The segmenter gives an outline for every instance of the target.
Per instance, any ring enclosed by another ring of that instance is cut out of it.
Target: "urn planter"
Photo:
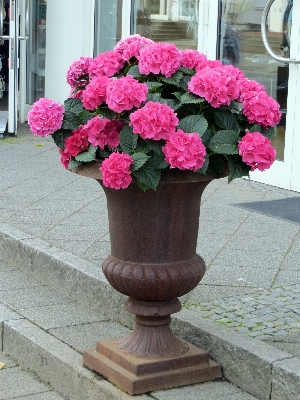
[[[103,271],[108,281],[113,288],[129,297],[124,306],[126,310],[135,315],[136,326],[128,336],[99,341],[95,349],[89,349],[84,352],[83,363],[132,395],[163,389],[211,380],[221,377],[221,366],[209,359],[207,353],[175,336],[170,329],[171,315],[181,310],[181,305],[178,298],[194,289],[205,274],[205,264],[202,258],[196,254],[196,250],[199,222],[201,194],[213,178],[189,171],[171,170],[163,174],[156,191],[152,190],[143,191],[134,180],[126,189],[115,190],[103,186],[98,164],[94,163],[75,171],[81,175],[96,179],[102,186],[106,195],[111,246],[111,253],[102,264]]]

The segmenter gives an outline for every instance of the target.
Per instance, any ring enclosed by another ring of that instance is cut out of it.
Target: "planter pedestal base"
[[[125,338],[118,338],[98,341],[96,349],[89,349],[84,352],[83,363],[88,367],[102,375],[110,381],[131,395],[134,395],[159,390],[207,381],[213,380],[222,376],[220,365],[209,359],[206,352],[188,343],[189,349],[185,354],[174,357],[164,358],[144,358],[135,356],[118,350],[119,343]]]

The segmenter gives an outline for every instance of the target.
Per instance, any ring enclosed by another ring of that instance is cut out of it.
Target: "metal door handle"
[[[268,41],[267,36],[267,20],[268,14],[272,4],[273,4],[275,0],[268,0],[263,12],[262,17],[261,30],[262,38],[265,48],[272,58],[279,62],[284,63],[291,63],[300,64],[300,60],[299,59],[291,58],[285,58],[280,56],[273,52]]]
[[[0,0],[0,38],[4,39],[3,34],[4,17],[4,1],[2,0]]]

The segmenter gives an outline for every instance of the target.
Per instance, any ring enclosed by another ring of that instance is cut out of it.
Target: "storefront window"
[[[46,43],[46,0],[32,0],[30,3],[29,13],[30,13],[29,19],[30,23],[29,30],[30,33],[27,48],[27,82],[26,101],[28,104],[32,104],[37,100],[45,95],[45,65]]]
[[[225,64],[232,64],[242,69],[246,77],[250,79],[254,79],[264,85],[268,93],[278,101],[281,107],[282,118],[278,126],[275,127],[276,134],[272,144],[276,147],[277,159],[283,161],[284,157],[287,99],[289,69],[288,64],[283,64],[276,61],[268,54],[263,43],[261,33],[261,27],[262,13],[268,0],[220,0],[220,7],[219,32],[219,59]],[[270,9],[267,28],[268,36],[268,40],[274,52],[284,57],[289,57],[290,36],[292,9],[292,0],[275,0]]]
[[[198,0],[135,0],[133,7],[133,33],[137,33],[158,42],[163,41],[174,43],[179,49],[191,48],[197,50],[198,22]]]
[[[95,2],[95,29],[94,52],[94,57],[100,53],[111,50],[121,38],[122,26],[122,0],[100,0]]]

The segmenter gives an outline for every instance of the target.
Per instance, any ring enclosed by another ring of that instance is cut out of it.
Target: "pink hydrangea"
[[[139,70],[141,74],[149,75],[151,73],[157,74],[161,73],[167,78],[169,77],[177,71],[180,65],[180,54],[178,50],[174,44],[161,42],[162,43],[156,43],[150,44],[140,49],[139,62]]]
[[[36,102],[35,102],[32,108],[28,113],[27,120],[31,130],[34,135],[43,137],[52,134],[56,131],[60,129],[62,125],[64,114],[64,108],[59,102],[55,102],[47,98],[41,98]]]
[[[89,74],[92,79],[95,76],[105,76],[110,77],[114,75],[120,71],[124,65],[124,60],[123,60],[120,52],[112,50],[113,51],[108,51],[100,54],[90,61],[89,70]]]
[[[197,65],[199,69],[199,66],[207,63],[207,57],[203,54],[195,50],[189,49],[185,49],[187,50],[183,50],[179,51],[181,61],[180,62],[181,66],[188,68],[194,69]]]
[[[178,124],[179,120],[173,110],[168,105],[150,101],[145,106],[134,112],[130,116],[130,125],[133,126],[133,132],[140,135],[144,139],[151,139],[155,140],[166,139],[175,132],[175,128]]]
[[[88,110],[93,110],[99,106],[106,101],[106,88],[111,79],[106,76],[99,77],[95,76],[89,83],[86,87],[82,94],[82,102],[84,107]]]
[[[228,70],[222,66],[223,67],[211,68],[208,67],[196,73],[191,79],[188,85],[188,90],[193,93],[205,99],[209,102],[212,107],[217,108],[223,105],[230,105],[230,102],[238,98],[240,93],[239,88],[237,82],[238,80],[236,76],[232,76]]]
[[[78,90],[72,90],[69,95],[68,98],[73,98],[82,99],[83,91],[82,89]]]
[[[89,145],[88,136],[88,132],[85,128],[84,126],[80,126],[78,129],[73,131],[72,135],[65,139],[65,152],[74,157],[81,152],[82,152],[88,149]]]
[[[170,164],[170,168],[178,168],[184,170],[193,170],[195,171],[199,169],[203,166],[205,159],[204,159],[206,152],[205,146],[203,144],[201,139],[197,133],[186,133],[182,130],[178,129],[176,133],[169,137],[165,146],[162,147],[162,150],[165,155],[166,161]]]
[[[220,60],[213,60],[203,59],[202,61],[198,62],[198,63],[195,68],[196,72],[198,72],[208,67],[211,68],[223,67],[223,65]]]
[[[143,83],[138,83],[132,76],[128,75],[118,79],[112,79],[107,88],[107,95],[106,102],[109,108],[115,112],[120,113],[126,110],[130,110],[134,107],[139,107],[146,100],[146,96],[148,91],[147,85]]]
[[[90,57],[80,57],[79,59],[74,61],[68,69],[66,73],[67,84],[68,83],[73,89],[77,86],[82,86],[84,85],[86,81],[85,79],[81,80],[81,78],[88,74],[88,70],[90,62],[93,59]]]
[[[254,80],[250,80],[246,78],[244,78],[239,82],[240,88],[240,100],[243,100],[244,96],[248,96],[250,92],[255,92],[255,93],[263,91],[264,92],[266,92],[265,87],[261,84]]]
[[[60,155],[60,160],[65,169],[69,168],[68,167],[71,156],[66,150],[62,150],[59,148],[58,148]]]
[[[276,156],[276,151],[272,145],[269,139],[258,132],[247,132],[246,134],[238,144],[239,153],[242,157],[243,162],[250,166],[252,171],[256,169],[263,171],[267,169],[272,165],[275,160]]]
[[[141,36],[139,34],[135,34],[128,37],[124,39],[120,40],[114,48],[114,50],[115,50],[119,51],[122,55],[123,59],[127,61],[133,56],[137,58],[139,55],[141,47],[146,45],[149,44],[154,43],[152,40]]]
[[[106,144],[109,148],[114,148],[118,146],[120,142],[119,140],[120,132],[124,125],[123,123],[117,120],[110,120],[106,118],[101,118],[97,115],[87,122],[85,127],[88,132],[88,139],[91,144],[96,147],[99,146],[103,150]]]
[[[253,123],[261,124],[263,128],[272,127],[279,123],[281,118],[280,105],[271,97],[263,90],[258,92],[251,91],[242,95],[242,109],[243,113],[247,118],[248,122],[252,124]]]
[[[115,152],[103,161],[102,165],[99,169],[102,171],[103,185],[115,189],[124,189],[128,187],[132,180],[131,174],[130,167],[133,162],[131,156],[125,153],[121,153]]]

